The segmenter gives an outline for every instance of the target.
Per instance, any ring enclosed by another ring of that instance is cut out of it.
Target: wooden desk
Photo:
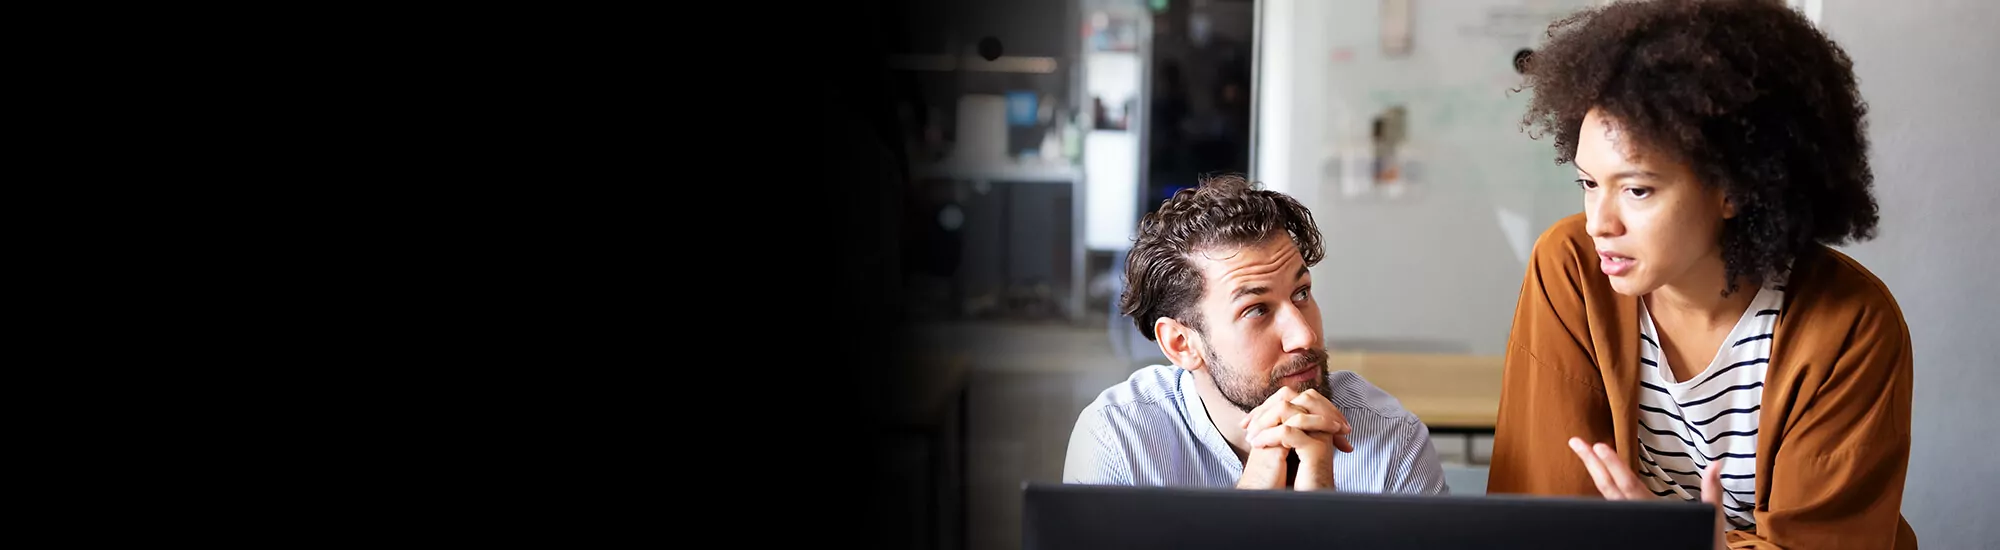
[[[1447,354],[1349,352],[1330,354],[1328,369],[1353,371],[1399,400],[1405,409],[1417,415],[1433,434],[1461,434],[1464,438],[1466,461],[1474,461],[1473,438],[1476,434],[1492,434],[1496,425],[1504,361],[1502,357]]]
[[[1434,431],[1491,433],[1495,425],[1499,403],[1503,358],[1499,356],[1356,352],[1336,353],[1329,356],[1329,370],[1351,370],[1398,399],[1406,409],[1414,413]]]

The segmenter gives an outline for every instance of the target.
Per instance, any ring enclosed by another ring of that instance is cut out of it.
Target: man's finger
[[[1275,392],[1267,399],[1267,403],[1272,403],[1287,402],[1296,397],[1299,393],[1288,386],[1281,386],[1279,390]]]
[[[1284,426],[1277,426],[1256,432],[1248,441],[1253,449],[1277,446],[1282,446],[1287,431],[1299,431],[1295,428]]]
[[[1318,433],[1328,437],[1334,436],[1348,430],[1344,422],[1320,415],[1303,413],[1292,416],[1284,421],[1283,425],[1295,427],[1310,433]]]
[[[1336,437],[1335,446],[1346,452],[1352,452],[1352,446],[1347,441],[1346,436],[1352,433],[1352,428],[1342,412],[1324,396],[1315,389],[1308,389],[1289,402],[1304,408],[1311,414],[1316,414],[1330,418],[1340,423],[1340,428],[1332,432]]]
[[[1284,420],[1283,424],[1289,426],[1296,427],[1310,431],[1311,430],[1327,431],[1336,425],[1325,417],[1320,415],[1308,413],[1302,413],[1290,417]]]
[[[1294,398],[1289,402],[1304,407],[1311,413],[1334,418],[1344,423],[1346,419],[1343,412],[1327,398],[1314,389],[1309,389]]]
[[[1325,441],[1301,430],[1293,429],[1287,430],[1284,434],[1283,445],[1294,449],[1307,452],[1323,452],[1329,444]],[[1326,456],[1322,454],[1310,456]]]
[[[1353,447],[1346,436],[1353,430],[1343,421],[1315,414],[1299,414],[1286,419],[1282,425],[1295,427],[1304,430],[1309,434],[1318,435],[1327,438],[1334,448],[1347,453],[1353,452]]]
[[[1257,434],[1283,424],[1287,418],[1298,414],[1293,406],[1280,402],[1267,409],[1257,418],[1252,421],[1246,432],[1246,436]]]
[[[1307,437],[1304,431],[1294,427],[1280,425],[1260,432],[1251,442],[1253,447],[1262,448],[1260,447],[1280,446],[1297,449],[1299,441],[1298,437]]]
[[[1270,408],[1280,403],[1285,403],[1298,395],[1287,386],[1267,397],[1265,401],[1252,409],[1240,423],[1243,428],[1249,429],[1254,419]]]
[[[1298,450],[1313,451],[1323,450],[1327,443],[1308,434],[1304,431],[1292,426],[1278,426],[1259,433],[1252,443],[1252,447],[1282,446]]]
[[[1303,408],[1284,402],[1279,402],[1265,408],[1258,418],[1252,420],[1247,431],[1256,431],[1281,424],[1288,418],[1306,412]]]
[[[1616,500],[1622,500],[1623,495],[1617,491],[1615,487],[1610,481],[1608,474],[1593,451],[1579,438],[1574,437],[1569,440],[1569,446],[1582,462],[1592,477],[1602,496],[1607,499]]]
[[[1611,477],[1615,487],[1629,499],[1639,499],[1645,496],[1651,495],[1651,491],[1643,487],[1626,463],[1622,460],[1611,446],[1601,443],[1596,443],[1592,448]]]
[[[1238,425],[1247,430],[1273,406],[1274,402],[1268,401],[1248,411]]]
[[[1316,414],[1304,413],[1289,417],[1283,421],[1283,425],[1293,426],[1311,432],[1323,432],[1330,436],[1341,436],[1351,433],[1352,429],[1344,420]]]
[[[1260,404],[1249,411],[1245,415],[1239,423],[1240,426],[1247,429],[1255,419],[1261,416],[1264,411],[1266,411],[1273,404],[1267,400],[1267,402]]]
[[[1304,407],[1313,413],[1330,416],[1340,414],[1337,408],[1324,396],[1315,389],[1307,389],[1287,402]]]

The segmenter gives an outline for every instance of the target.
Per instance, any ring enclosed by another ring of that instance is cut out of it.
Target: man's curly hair
[[[1324,257],[1321,236],[1309,211],[1291,196],[1265,189],[1239,175],[1204,177],[1195,188],[1178,191],[1157,210],[1144,216],[1139,225],[1137,238],[1126,259],[1124,289],[1119,307],[1122,314],[1129,316],[1146,339],[1157,340],[1153,324],[1159,317],[1173,318],[1200,331],[1204,329],[1197,305],[1203,297],[1204,278],[1190,256],[1197,251],[1257,245],[1276,235],[1289,235],[1308,267],[1315,265]]]
[[[1548,26],[1549,41],[1527,61],[1525,86],[1534,92],[1522,124],[1536,135],[1554,134],[1557,164],[1573,162],[1585,113],[1595,107],[1645,149],[1684,161],[1704,184],[1719,186],[1736,206],[1736,216],[1725,223],[1720,242],[1728,283],[1724,295],[1735,292],[1739,276],[1778,277],[1796,256],[1816,243],[1828,245],[1873,238],[1878,219],[1865,133],[1866,105],[1859,96],[1851,61],[1844,51],[1793,9],[1765,0],[1669,0],[1616,3],[1579,12]]]

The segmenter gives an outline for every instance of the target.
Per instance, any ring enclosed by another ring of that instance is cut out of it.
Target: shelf
[[[998,182],[1073,184],[1081,177],[1081,171],[1076,167],[1062,162],[989,162],[981,163],[948,161],[940,163],[915,166],[912,173],[916,178]]]

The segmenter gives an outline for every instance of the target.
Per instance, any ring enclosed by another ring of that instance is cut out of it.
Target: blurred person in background
[[[1205,179],[1195,188],[1182,190],[1141,221],[1135,245],[1127,257],[1121,309],[1173,364],[1145,367],[1104,391],[1080,413],[1068,445],[1064,476],[1065,483],[1434,494],[1446,493],[1445,478],[1425,425],[1394,398],[1350,371],[1329,372],[1320,313],[1313,294],[1309,270],[1323,258],[1322,238],[1308,210],[1290,196],[1262,189],[1238,175]]]
[[[1864,131],[1865,108],[1847,54],[1799,14],[1773,1],[1674,0],[1613,3],[1553,23],[1548,43],[1527,61],[1527,85],[1535,93],[1523,123],[1554,137],[1558,162],[1575,164],[1584,212],[1558,222],[1538,239],[1526,272],[1510,334],[1488,492],[1698,501],[1718,505],[1718,547],[1916,549],[1916,536],[1900,511],[1911,444],[1912,352],[1908,328],[1892,292],[1867,269],[1830,246],[1872,238],[1878,221]]]

